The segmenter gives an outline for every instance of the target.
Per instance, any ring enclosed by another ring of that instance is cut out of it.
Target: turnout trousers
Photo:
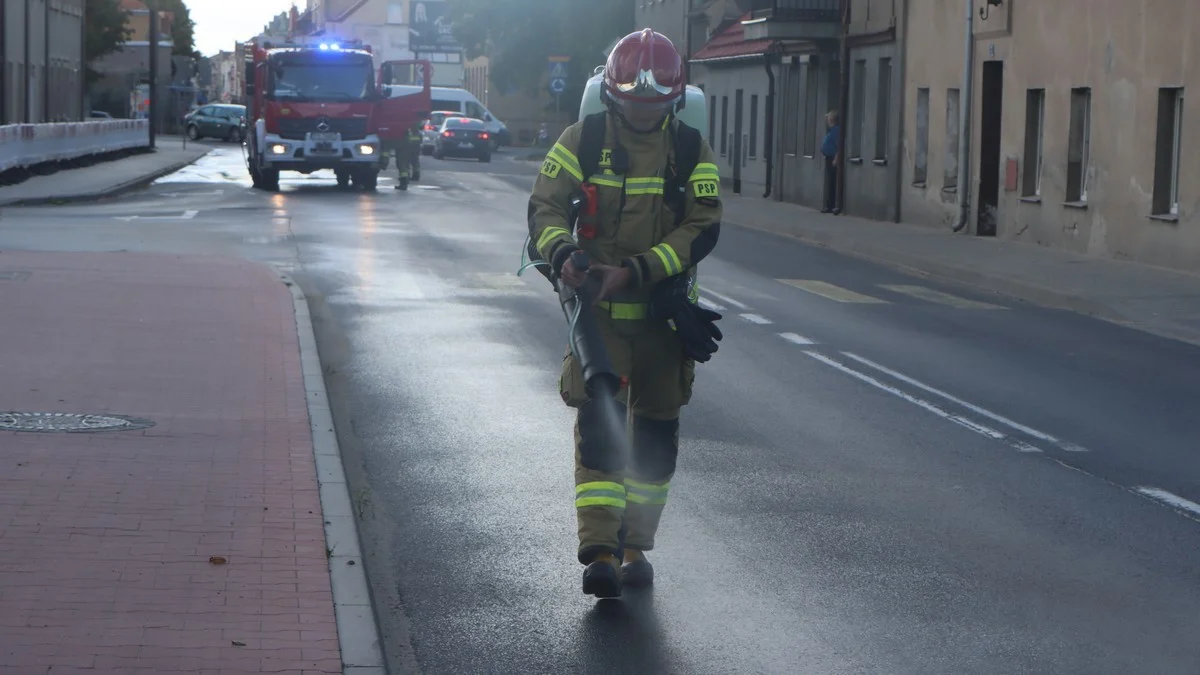
[[[614,371],[626,380],[612,415],[586,397],[580,365],[568,349],[562,365],[560,393],[567,406],[577,409],[575,428],[575,501],[579,538],[578,561],[587,566],[599,553],[608,552],[620,558],[626,549],[651,551],[677,463],[680,409],[691,400],[696,364],[685,356],[679,338],[665,321],[645,318],[646,305],[639,303],[602,303],[593,309]]]

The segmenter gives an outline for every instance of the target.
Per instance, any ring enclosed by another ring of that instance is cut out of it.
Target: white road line
[[[994,440],[1005,442],[1022,452],[1041,452],[1039,448],[1009,437],[999,431],[947,411],[929,401],[913,396],[863,373],[853,369],[836,360],[814,351],[804,351],[805,354],[850,376],[920,407],[936,415]]]
[[[1054,436],[1026,426],[1000,415],[968,402],[865,358],[849,352],[841,352],[847,357],[917,388],[938,396],[983,416],[1005,425],[1017,431],[1046,442],[1054,444],[1067,451],[1074,452],[1087,452],[1086,448],[1070,443],[1062,441]]]
[[[1145,496],[1149,497],[1174,508],[1185,512],[1194,517],[1200,518],[1200,504],[1191,501],[1167,491],[1157,488],[1142,486],[1137,486],[1135,491]]]
[[[709,310],[717,312],[721,312],[726,311],[726,307],[703,298],[699,299],[699,303]]]
[[[794,333],[780,333],[779,336],[791,343],[799,345],[813,345],[817,343],[807,338]]]
[[[747,313],[739,315],[745,320],[758,325],[768,325],[774,323],[770,320],[757,314]]]
[[[739,309],[746,310],[750,308],[747,305],[727,296],[725,296],[710,289],[705,288],[701,290],[701,295],[706,294],[711,295],[724,302],[727,304]]]

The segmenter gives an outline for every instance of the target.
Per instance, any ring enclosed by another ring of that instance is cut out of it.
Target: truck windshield
[[[273,86],[271,90],[271,98],[313,101],[335,101],[362,100],[372,97],[373,85],[372,67],[369,61],[314,62],[310,61],[280,61],[275,62],[273,69]]]

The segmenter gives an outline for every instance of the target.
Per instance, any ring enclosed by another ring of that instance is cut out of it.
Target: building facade
[[[147,100],[141,93],[135,94],[139,86],[148,84],[150,77],[150,10],[141,0],[122,0],[122,7],[127,13],[126,26],[130,31],[129,36],[120,49],[97,60],[91,67],[102,75],[100,79],[92,84],[88,93],[92,108],[105,111],[116,117],[141,117],[147,113]],[[165,97],[171,90],[173,65],[178,69],[172,58],[174,43],[171,35],[173,14],[160,11],[157,18],[158,37],[156,87]],[[160,106],[156,111],[163,115],[165,120],[166,106]]]
[[[81,120],[84,116],[84,28],[85,0],[0,0],[0,124],[37,123]]]
[[[432,85],[463,88],[465,77],[463,50],[453,38],[450,25],[445,18],[448,14],[447,0],[308,0],[306,13],[315,35],[326,35],[346,39],[358,39],[371,46],[378,65],[385,61],[417,58],[430,61],[433,67]]]
[[[824,202],[825,160],[819,148],[827,130],[826,113],[836,111],[844,131],[842,205],[847,214],[883,220],[898,220],[902,107],[900,94],[903,78],[902,54],[905,41],[902,18],[907,0],[850,0],[845,42],[849,68],[843,69],[841,49],[842,18],[839,3],[828,3],[824,17],[827,25],[823,31],[813,24],[803,31],[815,37],[805,40],[784,40],[779,69],[780,94],[777,106],[778,119],[776,188],[778,199],[820,209]]]
[[[750,18],[748,14],[722,24],[706,45],[697,51],[690,60],[691,84],[704,89],[708,108],[708,128],[701,130],[712,147],[721,176],[735,193],[759,196],[766,196],[769,178],[768,165],[772,157],[774,142],[766,128],[773,118],[768,112],[772,102],[774,71],[779,70],[770,56],[779,44],[772,40],[745,40],[742,19]]]
[[[1092,0],[1085,9],[1079,2],[975,1],[972,31],[973,73],[969,101],[960,101],[967,29],[962,0],[913,1],[908,23],[913,34],[907,59],[905,146],[902,212],[907,221],[943,226],[957,221],[960,210],[959,184],[966,182],[968,231],[1080,252],[1195,271],[1200,260],[1200,229],[1196,225],[1200,194],[1200,154],[1189,151],[1197,136],[1187,132],[1200,126],[1200,107],[1185,105],[1185,92],[1200,85],[1200,65],[1191,60],[1186,45],[1200,36],[1200,4],[1186,0]],[[970,104],[968,128],[959,130],[958,105]],[[966,169],[957,165],[958,143],[968,140]]]

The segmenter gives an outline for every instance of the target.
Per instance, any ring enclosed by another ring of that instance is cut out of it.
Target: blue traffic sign
[[[549,88],[550,92],[557,95],[562,94],[565,90],[568,77],[568,65],[571,57],[561,56],[549,56]]]

